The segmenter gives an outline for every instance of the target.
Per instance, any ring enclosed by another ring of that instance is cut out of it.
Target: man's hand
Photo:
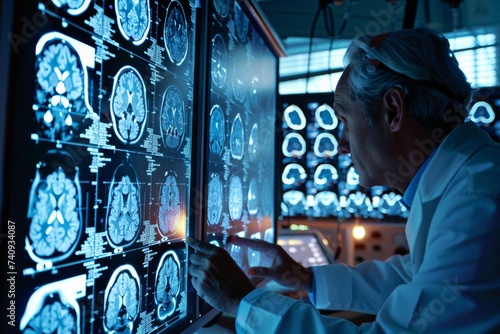
[[[304,267],[291,258],[285,250],[281,246],[256,239],[247,239],[236,236],[231,236],[229,242],[242,246],[246,246],[260,252],[264,255],[273,260],[272,267],[253,267],[248,270],[249,275],[265,277],[272,279],[282,285],[294,289],[312,292],[312,272],[309,268]]]
[[[200,296],[213,307],[230,314],[235,315],[237,311],[240,301],[255,288],[248,278],[231,257],[227,251],[214,245],[191,238],[187,238],[188,245],[198,252],[190,255],[189,273],[192,277],[191,281]]]

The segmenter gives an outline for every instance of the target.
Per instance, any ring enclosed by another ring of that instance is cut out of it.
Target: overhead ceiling
[[[410,0],[351,0],[350,11],[347,17],[344,31],[339,36],[338,34],[348,8],[349,0],[335,0],[330,6],[333,13],[334,28],[336,36],[334,42],[345,44],[361,34],[376,34],[402,28],[406,5]],[[476,0],[450,1],[460,3],[457,9],[453,9],[449,4],[450,0],[411,0],[417,3],[415,17],[415,26],[426,26],[444,33],[454,31],[472,29],[476,30],[497,27],[500,23],[500,18],[496,13],[500,13],[500,0]],[[319,7],[319,3],[328,0],[257,0],[259,6],[277,34],[284,42],[288,54],[307,52],[311,30],[315,15]],[[318,18],[314,35],[315,49],[329,46],[327,33],[323,13]]]

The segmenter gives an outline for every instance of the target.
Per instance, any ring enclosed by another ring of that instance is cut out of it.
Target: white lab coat
[[[284,296],[260,289],[255,290],[243,299],[237,312],[236,325],[237,333],[463,333],[500,333],[500,145],[492,141],[487,134],[472,123],[468,122],[453,130],[440,145],[421,178],[406,227],[406,232],[410,254],[403,256],[394,256],[385,261],[367,261],[355,267],[350,267],[340,264],[318,267],[313,267],[315,291],[313,303],[319,309],[360,311],[377,315],[374,322],[357,326],[347,320],[321,315],[313,306]]]

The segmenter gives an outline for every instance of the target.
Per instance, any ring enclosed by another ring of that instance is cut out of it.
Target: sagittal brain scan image
[[[327,130],[333,130],[337,127],[338,123],[338,120],[333,109],[333,108],[326,104],[323,104],[316,109],[315,114],[316,120],[319,126],[324,129]]]
[[[283,199],[282,212],[286,215],[290,215],[292,216],[298,214],[304,214],[305,212],[306,199],[304,193],[300,191],[296,190],[291,190],[283,193]]]
[[[134,144],[138,142],[143,133],[146,121],[147,115],[146,89],[143,81],[136,69],[130,66],[125,66],[119,70],[114,79],[111,101],[111,113],[114,131],[120,141],[126,144]]]
[[[235,2],[234,5],[234,13],[235,29],[236,35],[239,41],[243,43],[247,42],[247,38],[249,27],[249,20],[237,2]]]
[[[322,216],[329,216],[334,214],[339,206],[339,202],[337,194],[333,192],[329,191],[323,191],[316,194],[314,198],[314,202],[313,209],[317,215]]]
[[[225,121],[223,111],[219,105],[214,105],[211,110],[210,114],[209,137],[209,146],[210,152],[216,155],[221,155],[224,147],[225,137]]]
[[[241,160],[243,156],[244,148],[244,137],[243,122],[239,113],[235,118],[232,124],[230,138],[230,149],[231,155],[234,159]]]
[[[73,139],[76,130],[80,127],[85,117],[93,113],[87,101],[86,78],[86,69],[83,65],[77,52],[70,42],[64,39],[55,37],[47,39],[41,48],[37,47],[37,60],[35,68],[37,81],[36,82],[35,102],[33,106],[41,135],[52,140],[60,140],[67,141]]]
[[[214,173],[212,175],[208,185],[208,200],[207,198],[208,203],[207,207],[208,213],[208,224],[212,226],[219,224],[221,217],[222,213],[223,193],[223,187],[222,183],[218,174]]]
[[[314,152],[318,157],[325,158],[329,158],[335,156],[337,153],[338,143],[335,137],[332,134],[324,132],[326,133],[320,133],[316,138],[314,145]]]
[[[180,190],[177,184],[176,175],[171,172],[167,174],[164,184],[161,189],[159,214],[158,221],[158,228],[161,235],[166,237],[171,235],[176,232],[177,229],[180,222],[181,210]]]
[[[213,38],[212,43],[211,70],[211,75],[212,81],[217,87],[222,88],[224,85],[226,80],[228,68],[228,61],[226,45],[221,35],[218,34]]]
[[[230,0],[214,0],[214,4],[216,11],[220,16],[222,18],[226,18],[229,12],[230,6]]]
[[[283,184],[290,186],[298,186],[306,182],[308,175],[302,165],[295,163],[290,164],[286,165],[283,171],[282,176],[282,180]]]
[[[150,13],[149,0],[115,0],[115,5],[118,27],[124,38],[132,41],[134,45],[141,45],[145,40],[150,28]]]
[[[259,207],[259,201],[258,186],[257,182],[255,178],[251,179],[248,191],[247,202],[247,207],[249,215],[253,215],[257,214]]]
[[[258,124],[254,124],[250,133],[248,145],[248,150],[249,158],[251,162],[255,162],[257,160],[259,151],[260,141]]]
[[[84,12],[88,7],[91,1],[92,0],[52,0],[52,1],[56,6],[60,8],[64,8],[70,15],[78,15]]]
[[[32,218],[27,239],[27,246],[29,253],[35,261],[48,260],[54,261],[66,258],[74,250],[82,229],[81,212],[81,194],[78,176],[78,171],[70,178],[60,166],[57,170],[52,170],[48,175],[44,176],[38,167],[37,169],[30,193],[30,208],[27,216]]]
[[[164,32],[164,40],[167,53],[171,62],[177,65],[182,64],[185,59],[188,52],[189,45],[188,34],[188,27],[185,13],[183,7],[178,1],[174,0],[169,5],[167,11],[167,17],[165,21]]]
[[[135,269],[130,265],[122,265],[114,271],[108,283],[105,292],[103,325],[107,333],[132,333],[134,330],[134,322],[139,312],[141,291],[139,277]]]
[[[231,220],[239,220],[241,217],[243,209],[243,189],[241,179],[238,175],[233,175],[230,180],[228,198],[229,196],[229,211]]]
[[[284,119],[286,123],[286,124],[290,129],[298,131],[304,129],[307,123],[304,113],[298,106],[293,104],[287,107],[284,112]]]
[[[300,134],[296,133],[290,133],[286,135],[282,145],[282,152],[285,157],[299,157],[304,155],[306,151],[306,143],[304,139]]]
[[[53,291],[46,294],[34,303],[30,300],[31,305],[27,305],[36,309],[26,326],[21,325],[21,330],[25,333],[79,333],[78,312],[72,304],[68,303],[66,299],[58,292]]]
[[[167,251],[161,258],[156,274],[155,283],[155,293],[156,315],[158,320],[162,321],[173,314],[178,304],[178,298],[181,287],[181,281],[180,262],[174,251]]]
[[[338,180],[339,176],[337,170],[333,165],[327,164],[320,164],[317,168],[314,174],[314,183],[317,188],[321,189],[325,187],[332,186]]]
[[[161,132],[164,145],[168,148],[172,149],[176,149],[180,147],[186,131],[186,115],[184,102],[181,93],[177,87],[171,84],[166,90],[163,96],[161,111]]]
[[[140,205],[139,184],[137,178],[137,174],[134,168],[127,162],[118,167],[115,172],[110,186],[108,204],[106,224],[107,237],[112,247],[118,248],[130,245],[136,238],[139,232],[140,222]]]

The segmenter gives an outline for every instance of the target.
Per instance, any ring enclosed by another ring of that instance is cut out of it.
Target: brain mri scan
[[[306,182],[308,175],[302,165],[296,163],[292,163],[285,166],[282,175],[282,180],[283,184],[290,186],[294,186],[296,187]]]
[[[81,196],[80,183],[78,177],[78,168],[74,174],[68,174],[60,167],[55,170],[51,168],[45,168],[38,164],[35,176],[32,185],[30,195],[30,205],[28,215],[31,219],[27,241],[27,248],[32,259],[38,262],[49,260],[53,262],[62,260],[68,257],[74,250],[82,229],[81,208]]]
[[[373,209],[370,200],[366,195],[359,191],[350,194],[347,198],[346,205],[346,209],[349,213],[353,213],[353,214],[357,213],[363,216],[367,216],[372,209]]]
[[[157,306],[156,311],[156,315],[158,320],[162,321],[173,314],[178,304],[178,298],[181,288],[181,279],[180,262],[175,252],[171,251],[167,251],[162,257],[158,266],[158,269],[156,273],[155,284],[155,302]]]
[[[221,18],[226,18],[229,12],[230,6],[230,0],[214,0],[214,2],[213,2],[217,13],[218,13]]]
[[[326,104],[323,104],[316,109],[315,114],[316,120],[319,126],[324,129],[327,130],[334,130],[338,125],[338,120],[333,109],[333,108]]]
[[[249,20],[238,3],[234,1],[234,13],[235,29],[236,35],[239,41],[243,43],[247,42],[247,38],[249,27]]]
[[[228,59],[226,45],[221,35],[218,34],[213,38],[212,43],[211,70],[211,75],[212,81],[217,87],[222,88],[224,85],[226,80],[228,68]]]
[[[140,298],[141,294],[139,277],[135,269],[130,265],[122,265],[114,271],[108,283],[105,291],[103,323],[105,330],[112,333],[132,333],[134,330],[134,322],[139,312],[140,304]]]
[[[314,202],[313,209],[318,216],[331,216],[335,214],[339,205],[339,200],[337,194],[331,191],[323,191],[318,193],[314,197]]]
[[[69,14],[74,16],[83,13],[88,7],[91,1],[92,0],[52,0],[53,3],[59,8],[64,8]]]
[[[115,0],[115,5],[118,27],[121,33],[126,40],[131,40],[134,45],[141,45],[145,40],[150,28],[150,13],[149,0]]]
[[[208,224],[212,226],[219,224],[221,217],[222,213],[223,193],[223,187],[222,183],[218,174],[214,173],[212,175],[208,185],[208,200],[207,198],[208,203],[207,207],[208,213]]]
[[[236,175],[233,175],[230,180],[228,197],[229,203],[229,211],[231,220],[238,220],[241,218],[243,207],[243,189],[240,177]]]
[[[241,160],[243,156],[244,150],[244,140],[243,123],[239,113],[235,118],[232,124],[230,136],[230,150],[232,158],[239,160]]]
[[[93,115],[93,109],[89,106],[86,86],[87,76],[86,68],[82,63],[79,54],[69,41],[56,34],[51,39],[48,34],[41,38],[37,48],[37,61],[35,66],[36,78],[35,104],[33,106],[41,135],[52,140],[59,140],[68,141],[72,139],[86,117]]]
[[[283,116],[287,126],[291,129],[297,131],[301,130],[305,128],[307,123],[306,118],[302,110],[297,106],[293,104],[286,108],[284,112],[284,116]]]
[[[250,133],[248,147],[248,152],[250,161],[253,162],[257,161],[258,157],[260,142],[259,131],[258,124],[255,123],[252,127],[252,129]]]
[[[161,132],[164,145],[168,148],[173,149],[177,149],[181,146],[186,130],[186,115],[184,102],[181,93],[177,87],[171,84],[166,90],[163,96],[161,111]]]
[[[488,124],[492,123],[495,119],[495,113],[493,109],[489,103],[482,101],[477,101],[472,107],[470,113],[470,118],[472,122],[479,123]]]
[[[78,311],[73,303],[69,303],[60,291],[52,291],[49,293],[44,294],[36,303],[30,300],[28,306],[33,314],[26,326],[21,325],[21,330],[25,333],[79,333]]]
[[[140,201],[139,184],[137,178],[137,174],[134,168],[127,162],[117,168],[112,179],[109,192],[106,225],[107,237],[110,244],[115,248],[119,248],[131,245],[135,240],[139,232],[141,219],[140,214]]]
[[[353,168],[355,167],[350,167],[347,174],[347,185],[352,189],[353,189],[359,185],[359,175],[355,169]]]
[[[169,172],[161,189],[159,214],[158,221],[158,229],[161,235],[165,237],[169,236],[176,232],[180,222],[181,216],[181,207],[180,190],[177,184],[176,174]]]
[[[247,66],[248,62],[248,57],[245,49],[241,48],[235,49],[236,54],[234,59],[233,72],[233,78],[232,85],[234,98],[239,102],[243,102],[245,98],[246,90],[246,80],[245,78],[247,74],[248,68]]]
[[[331,186],[337,181],[339,177],[338,173],[336,169],[333,165],[327,164],[320,164],[316,169],[314,176],[314,183],[317,188],[320,189]]]
[[[255,178],[252,178],[250,182],[249,188],[248,190],[247,205],[248,213],[251,215],[256,215],[258,211],[259,207],[259,201],[258,186],[257,182]]]
[[[404,212],[408,210],[400,203],[402,196],[393,192],[391,192],[382,195],[380,199],[378,208],[380,212],[386,215],[391,215],[396,216],[400,215]]]
[[[304,139],[300,134],[296,133],[290,133],[285,136],[282,146],[282,152],[285,157],[299,157],[304,155],[306,151],[306,143]]]
[[[211,110],[210,114],[209,137],[209,148],[211,153],[217,155],[221,155],[223,151],[225,139],[225,122],[224,115],[220,106],[218,105],[214,105]]]
[[[320,133],[316,138],[314,145],[314,152],[318,157],[323,158],[329,158],[335,156],[337,153],[338,143],[336,139],[332,134],[326,132],[324,133]]]
[[[282,212],[287,215],[292,215],[290,216],[304,214],[305,212],[306,199],[304,194],[300,191],[296,190],[291,190],[283,193],[283,199]]]
[[[113,126],[115,133],[121,142],[128,144],[134,144],[138,142],[143,133],[146,121],[147,115],[146,89],[143,81],[136,69],[130,66],[125,66],[119,70],[114,79],[111,101],[111,113]]]
[[[171,62],[177,65],[179,65],[183,63],[187,55],[189,46],[188,33],[188,26],[185,13],[183,7],[178,1],[174,0],[169,5],[167,11],[167,17],[165,21],[164,32],[164,40],[167,53]]]

